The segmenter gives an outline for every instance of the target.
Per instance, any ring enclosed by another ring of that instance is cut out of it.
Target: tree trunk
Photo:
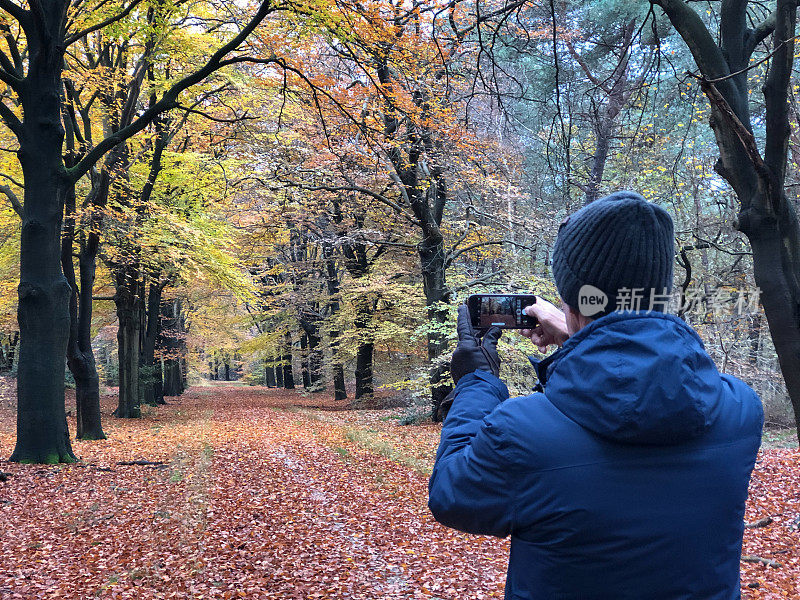
[[[155,350],[160,331],[161,311],[161,301],[164,283],[149,284],[149,289],[147,301],[147,316],[142,353],[142,376],[141,381],[143,402],[147,405],[154,406],[165,403],[163,396],[163,378],[160,361],[155,359]]]
[[[738,227],[748,238],[753,252],[754,276],[794,412],[796,428],[800,432],[800,231],[794,207],[784,193],[790,129],[789,120],[789,99],[795,55],[796,3],[790,0],[778,0],[765,33],[772,33],[772,50],[769,68],[762,90],[764,97],[764,122],[763,152],[754,136],[749,110],[747,68],[757,44],[753,43],[754,30],[747,26],[747,2],[721,3],[720,8],[720,23],[724,24],[720,31],[719,44],[706,28],[701,18],[688,4],[675,0],[658,0],[676,30],[686,42],[703,76],[701,87],[711,106],[711,125],[721,154],[715,169],[733,188],[740,203]]]
[[[116,274],[116,290],[115,301],[117,309],[118,327],[119,379],[119,398],[115,416],[122,418],[140,418],[140,370],[142,301],[137,268],[128,265],[118,268]]]
[[[355,380],[355,399],[371,398],[374,393],[373,368],[374,343],[371,329],[373,314],[371,302],[368,297],[361,297],[354,300],[356,315],[355,313],[354,325],[358,334],[358,345],[356,351]]]
[[[284,389],[295,389],[292,364],[292,343],[291,334],[287,332],[285,335],[285,339],[284,354],[282,358],[283,366],[283,385]]]
[[[312,329],[308,336],[309,350],[309,365],[311,392],[320,392],[326,390],[323,374],[323,357],[321,343],[322,341],[319,330],[319,322],[315,320],[312,324]]]
[[[340,309],[339,294],[340,296],[339,280],[335,264],[333,247],[330,242],[323,242],[323,254],[326,265],[326,282],[329,299],[329,323],[333,321]],[[345,400],[347,396],[343,366],[340,354],[339,338],[340,334],[338,327],[331,326],[328,333],[330,341],[334,390],[334,397],[336,401]]]
[[[164,358],[164,381],[163,388],[164,396],[174,397],[178,396],[182,393],[181,372],[179,360],[174,358]]]
[[[760,297],[794,413],[796,430],[800,436],[800,307],[800,285],[798,281],[800,246],[796,216],[783,213],[779,222],[771,218],[754,218],[751,213],[743,224],[743,231],[748,237],[753,253],[754,274],[756,283],[760,291]],[[784,205],[790,211],[790,205],[787,201]]]
[[[161,331],[159,344],[163,357],[163,395],[171,397],[178,396],[183,392],[183,377],[181,371],[180,358],[181,348],[180,339],[181,335],[180,326],[180,302],[177,298],[176,299],[161,302]],[[215,356],[215,379],[218,373],[217,360]]]
[[[374,395],[373,378],[373,362],[374,344],[371,342],[363,342],[358,344],[356,355],[355,378],[355,393],[354,398],[357,400],[364,398],[370,398]]]
[[[280,388],[284,388],[284,371],[282,363],[280,361],[276,364],[274,364],[274,369],[276,380],[276,387]]]
[[[76,387],[76,397],[77,439],[90,440],[106,439],[101,422],[99,379],[91,342],[92,295],[95,273],[96,259],[82,251],[79,258],[80,288],[74,287],[70,302],[71,327],[67,355],[67,364],[74,378]],[[64,270],[68,280],[74,286],[74,271],[72,266],[71,243],[67,244],[68,237],[64,235],[65,243]]]
[[[73,261],[73,246],[75,234],[75,216],[76,202],[74,185],[67,194],[65,205],[66,220],[62,237],[62,270],[72,290],[69,304],[70,320],[70,335],[67,348],[67,365],[73,376],[76,388],[76,439],[95,440],[106,439],[101,422],[99,376],[91,343],[91,325],[93,309],[93,301],[92,296],[96,270],[96,257],[100,240],[95,232],[90,233],[78,256],[80,286],[77,281]]]
[[[301,363],[301,372],[304,390],[311,390],[311,380],[309,364],[308,339],[307,335],[303,333],[300,335]]]
[[[64,373],[70,326],[69,301],[72,290],[62,273],[61,262],[61,229],[65,199],[72,185],[67,176],[61,154],[64,135],[60,111],[60,98],[63,51],[51,42],[59,37],[63,0],[49,6],[39,25],[47,30],[28,37],[28,74],[19,91],[25,120],[18,124],[19,154],[25,184],[20,246],[20,281],[18,289],[18,318],[20,337],[17,388],[18,406],[16,447],[9,460],[30,463],[75,462],[70,442],[64,402]]]
[[[322,365],[323,361],[321,344],[320,325],[317,316],[304,316],[300,318],[300,324],[302,329],[301,338],[302,362],[304,388],[312,392],[317,392],[324,391],[325,387],[323,376],[323,370]]]
[[[419,254],[422,266],[423,286],[428,314],[428,321],[434,324],[433,331],[427,334],[428,356],[430,363],[430,380],[432,403],[432,415],[435,421],[439,419],[439,406],[452,389],[450,383],[442,383],[446,380],[450,365],[440,359],[448,350],[447,338],[438,326],[446,324],[448,316],[447,303],[449,299],[449,292],[445,280],[445,251],[442,237],[430,235],[419,246]]]
[[[270,358],[265,363],[264,369],[265,377],[264,379],[266,387],[271,388],[276,387],[276,377],[275,368]]]

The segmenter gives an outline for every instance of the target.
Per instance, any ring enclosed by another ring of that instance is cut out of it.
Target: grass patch
[[[346,438],[358,446],[368,451],[408,467],[421,474],[428,476],[431,471],[428,465],[415,457],[409,456],[404,454],[390,443],[377,436],[375,430],[367,429],[346,428],[344,431]]]
[[[795,429],[768,429],[763,432],[762,439],[762,448],[766,449],[789,448],[798,448],[798,441]]]

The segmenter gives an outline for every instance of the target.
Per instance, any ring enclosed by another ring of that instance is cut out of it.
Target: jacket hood
[[[725,388],[716,368],[695,331],[674,315],[655,313],[616,312],[596,320],[569,338],[562,348],[547,359],[545,396],[565,415],[585,428],[603,437],[626,443],[664,445],[680,443],[700,436],[709,428]]]

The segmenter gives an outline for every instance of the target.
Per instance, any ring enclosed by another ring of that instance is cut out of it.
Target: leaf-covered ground
[[[43,467],[0,462],[0,470],[12,474],[0,487],[0,598],[247,598],[470,599],[502,597],[508,546],[506,541],[460,534],[435,524],[426,508],[426,482],[439,434],[437,425],[399,426],[392,410],[340,411],[328,397],[237,386],[194,388],[166,406],[147,410],[141,420],[123,421],[107,417],[104,426],[109,439],[102,442],[72,442],[80,464]],[[800,514],[799,452],[782,449],[762,452],[753,480],[746,520],[773,519],[767,526],[747,528],[744,553],[765,561],[742,564],[744,598],[800,598],[800,543],[796,520]],[[0,455],[7,457],[13,449],[14,411],[7,394],[0,398]],[[113,408],[114,397],[104,398],[104,414]],[[119,465],[136,459],[163,464]]]

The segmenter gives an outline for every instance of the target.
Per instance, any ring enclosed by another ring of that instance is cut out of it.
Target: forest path
[[[435,524],[427,509],[427,480],[439,437],[439,425],[397,425],[398,410],[350,410],[327,395],[218,384],[193,388],[159,408],[145,407],[141,420],[122,420],[109,417],[117,397],[103,397],[104,428],[110,439],[100,442],[73,442],[78,464],[47,466],[0,462],[0,470],[11,474],[0,486],[0,599],[102,598],[388,599],[435,598],[446,600],[502,598],[508,543],[491,538],[464,535]],[[751,483],[746,519],[751,524],[770,517],[768,525],[745,530],[744,554],[769,561],[742,563],[743,599],[800,598],[800,453],[795,449],[770,449],[761,452]],[[9,393],[0,393],[0,456],[8,457],[13,449],[15,415]],[[158,464],[119,465],[134,459]]]
[[[0,598],[322,598],[395,599],[408,598],[474,599],[502,597],[508,544],[495,539],[463,535],[435,524],[427,509],[427,473],[439,433],[435,425],[400,427],[387,411],[343,411],[327,396],[236,386],[195,387],[166,406],[145,410],[142,420],[105,419],[106,442],[72,442],[81,464],[43,467],[2,463],[2,469],[13,474],[0,488]],[[4,423],[0,435],[0,453],[9,456],[13,433]],[[119,461],[142,460],[164,464],[122,466]],[[113,397],[104,398],[104,415],[113,410]]]

